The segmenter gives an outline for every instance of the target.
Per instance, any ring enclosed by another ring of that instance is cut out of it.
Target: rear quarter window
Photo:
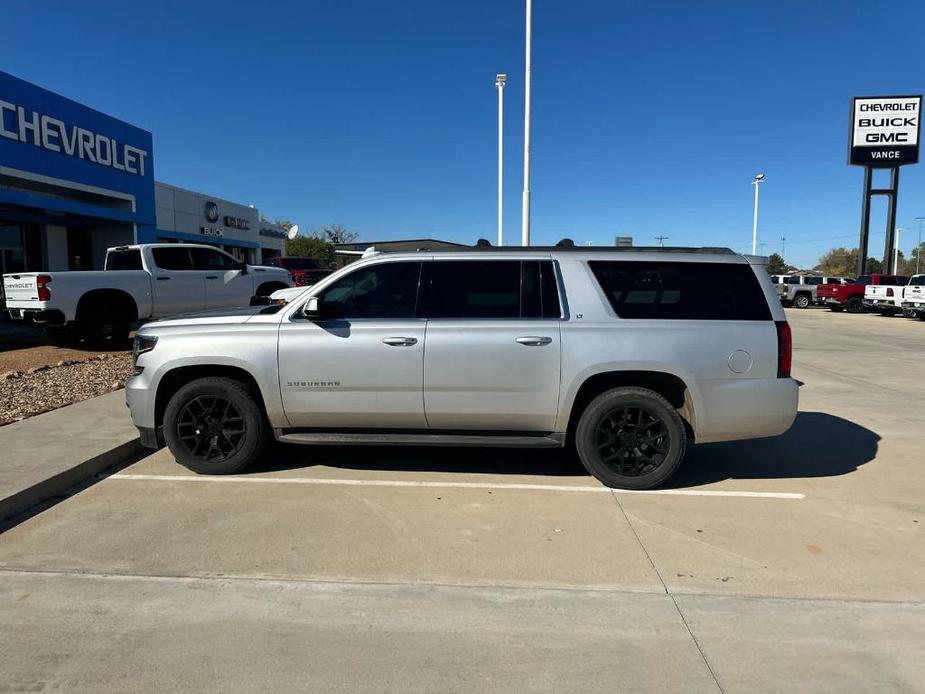
[[[589,266],[613,309],[620,318],[634,319],[705,320],[741,320],[758,321],[771,320],[770,310],[760,284],[750,265],[740,264],[682,262],[590,261]]]

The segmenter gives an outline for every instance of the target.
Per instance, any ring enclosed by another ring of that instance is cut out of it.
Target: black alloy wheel
[[[602,462],[611,467],[621,475],[637,477],[651,473],[664,463],[668,453],[670,441],[667,427],[658,414],[643,406],[628,406],[619,410],[615,410],[603,417],[598,424],[596,446]]]
[[[226,460],[240,450],[245,437],[246,427],[244,418],[231,402],[219,396],[201,396],[188,401],[181,410],[177,422],[177,436],[191,455],[205,462]]]

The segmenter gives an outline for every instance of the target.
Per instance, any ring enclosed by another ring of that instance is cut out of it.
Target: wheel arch
[[[123,290],[111,288],[103,288],[88,291],[80,297],[75,312],[75,318],[79,322],[85,319],[87,313],[95,307],[104,306],[109,310],[115,308],[128,318],[129,322],[136,321],[139,317],[137,303],[130,293]]]
[[[286,288],[290,286],[279,280],[269,280],[261,283],[255,292],[255,296],[268,296],[277,290]]]
[[[614,388],[628,386],[647,388],[662,395],[679,413],[692,439],[696,430],[695,407],[695,395],[685,381],[678,375],[663,370],[611,370],[594,373],[584,378],[567,407],[567,435],[571,438],[581,414],[590,402],[601,393]]]
[[[211,377],[225,378],[243,383],[257,403],[266,421],[269,422],[266,404],[263,395],[256,378],[248,371],[242,367],[224,364],[201,364],[195,365],[178,366],[168,371],[161,376],[156,387],[154,417],[155,428],[163,425],[164,414],[171,397],[181,388],[195,379]]]

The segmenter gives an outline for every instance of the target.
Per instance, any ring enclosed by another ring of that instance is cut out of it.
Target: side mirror
[[[308,299],[302,310],[303,315],[310,320],[316,320],[321,318],[321,314],[319,300],[317,296],[313,296]]]
[[[243,262],[239,262],[238,267],[242,275],[246,275],[248,273],[247,264],[248,263],[241,261]]]

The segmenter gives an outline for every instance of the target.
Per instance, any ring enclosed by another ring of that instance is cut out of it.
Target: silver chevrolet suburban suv
[[[269,440],[303,444],[426,445],[542,448],[573,446],[585,468],[607,486],[641,490],[661,484],[678,468],[689,444],[772,436],[786,431],[797,415],[798,385],[790,376],[791,332],[761,258],[738,255],[727,249],[581,248],[567,246],[370,253],[318,283],[285,305],[251,307],[177,317],[144,325],[135,339],[135,374],[126,384],[127,403],[145,446],[167,445],[178,462],[199,473],[233,474],[258,461]]]

